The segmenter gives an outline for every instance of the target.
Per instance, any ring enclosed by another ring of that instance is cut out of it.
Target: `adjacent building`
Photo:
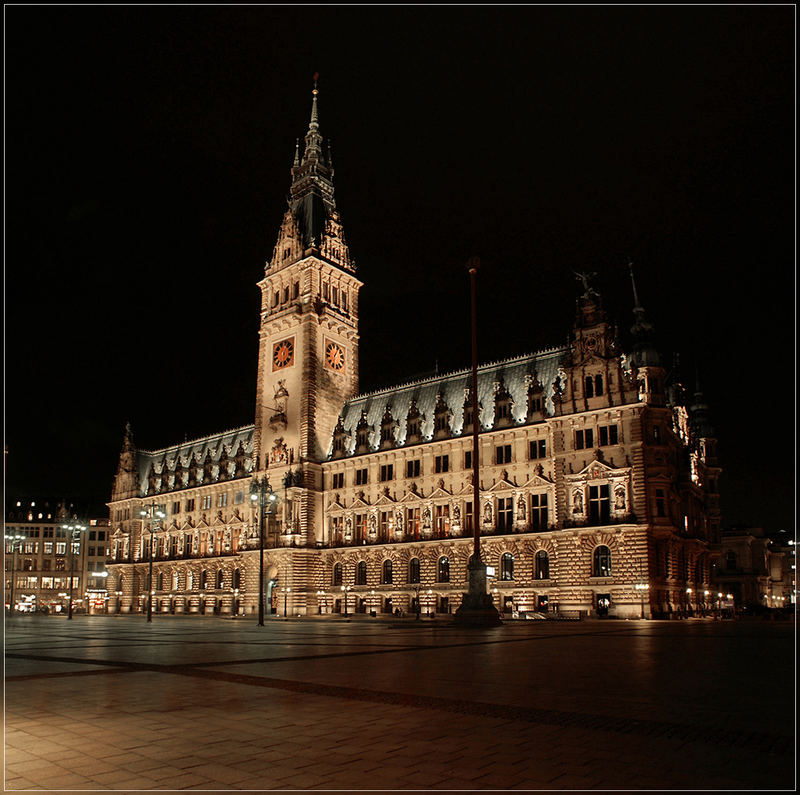
[[[101,613],[107,611],[106,562],[109,552],[109,522],[106,518],[83,521],[77,519],[66,505],[37,500],[18,500],[8,509],[4,526],[5,544],[4,566],[5,574],[5,607],[20,612],[39,612],[58,613],[67,611],[71,586],[73,612]]]
[[[467,369],[359,395],[359,281],[334,197],[332,158],[319,130],[317,89],[313,91],[310,125],[292,164],[289,203],[262,280],[254,424],[154,450],[138,450],[128,426],[110,501],[109,593],[113,612],[144,611],[151,590],[155,613],[255,613],[259,594],[259,546],[264,541],[267,610],[303,614],[340,612],[455,611],[465,590],[473,529],[478,523],[496,605],[504,614],[555,610],[576,615],[658,616],[710,607],[711,560],[720,538],[717,444],[701,392],[690,400],[674,369],[664,366],[631,275],[633,322],[629,344],[624,343],[589,276],[583,273],[574,316],[552,332],[555,341],[571,326],[570,343],[480,366],[475,396]],[[480,503],[472,502],[472,423],[480,425]]]

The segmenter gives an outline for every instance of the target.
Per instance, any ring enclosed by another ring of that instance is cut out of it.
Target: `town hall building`
[[[143,612],[151,591],[153,613],[256,614],[260,589],[260,553],[263,557],[265,612],[311,615],[336,613],[455,612],[467,587],[467,565],[477,522],[492,596],[503,616],[550,613],[650,617],[709,609],[711,558],[721,536],[716,441],[701,393],[691,398],[663,364],[633,282],[633,345],[626,351],[588,276],[583,273],[569,344],[478,366],[478,396],[472,395],[469,369],[359,395],[359,281],[334,198],[332,159],[319,131],[318,94],[314,88],[309,128],[292,164],[289,203],[261,283],[260,336],[254,424],[154,450],[138,450],[127,428],[110,502],[109,612]],[[479,423],[480,502],[473,503],[472,423]]]

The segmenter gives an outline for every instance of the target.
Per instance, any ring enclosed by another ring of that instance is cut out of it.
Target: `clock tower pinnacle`
[[[295,528],[299,537],[292,540],[306,544],[315,538],[314,516],[321,518],[322,461],[326,456],[342,404],[358,392],[358,293],[362,284],[357,278],[334,198],[332,158],[319,129],[318,89],[315,75],[310,122],[301,155],[299,141],[295,152],[287,207],[264,278],[258,283],[262,293],[254,449],[258,474],[267,474],[274,489],[285,489],[291,515],[286,526]]]

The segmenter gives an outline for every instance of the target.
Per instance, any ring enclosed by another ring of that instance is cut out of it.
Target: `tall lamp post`
[[[149,551],[148,595],[147,623],[152,623],[152,604],[154,592],[153,585],[153,541],[155,528],[166,515],[162,510],[156,508],[155,504],[151,503],[149,511],[145,510],[140,511],[140,515],[144,518],[142,524],[144,527],[144,520],[149,514],[150,522]]]
[[[273,506],[277,500],[277,496],[274,492],[266,475],[259,479],[256,475],[251,482],[250,491],[252,502],[258,504],[259,546],[259,597],[258,626],[264,626],[264,532],[265,508]],[[266,514],[270,514],[272,510],[268,510]]]
[[[17,549],[21,547],[22,542],[26,537],[22,535],[15,534],[13,535],[5,534],[5,541],[10,541],[12,549],[12,563],[10,583],[10,587],[9,610],[12,615],[15,610],[14,595],[14,585],[16,565],[16,555]]]
[[[68,599],[68,619],[72,620],[72,612],[74,580],[74,550],[76,539],[80,539],[81,532],[87,529],[85,525],[76,524],[63,527],[69,532],[70,556],[70,583]]]
[[[473,473],[473,553],[468,562],[469,589],[455,615],[456,623],[473,626],[495,626],[502,623],[491,596],[487,591],[487,581],[486,566],[481,558],[480,537],[480,521],[479,432],[480,428],[479,413],[477,365],[477,272],[480,262],[477,257],[472,257],[467,265],[470,276],[471,296],[472,366],[471,392],[473,439],[472,463]]]
[[[345,618],[348,618],[348,596],[351,586],[347,585],[340,586],[344,596],[344,608],[345,606],[344,614]]]
[[[287,598],[288,594],[291,590],[291,588],[289,587],[285,587],[284,590],[284,619],[288,618],[287,609]]]

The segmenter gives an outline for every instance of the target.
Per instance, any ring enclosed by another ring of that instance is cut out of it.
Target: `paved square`
[[[443,789],[685,789],[770,790],[794,788],[794,624],[699,621],[664,622],[637,621],[513,622],[491,630],[463,630],[446,623],[368,619],[270,619],[264,628],[254,622],[190,616],[159,616],[149,625],[142,616],[75,617],[16,616],[6,621],[5,735],[4,780],[6,790],[98,790]]]

